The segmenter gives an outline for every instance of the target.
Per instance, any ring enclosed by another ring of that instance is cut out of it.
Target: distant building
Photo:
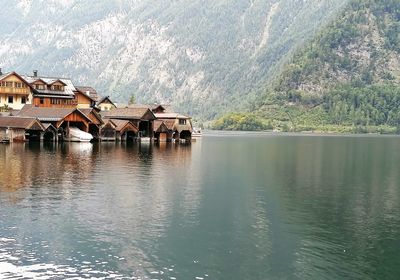
[[[106,97],[101,98],[97,101],[96,106],[102,111],[108,111],[117,108],[117,106],[113,103],[109,97],[110,96],[106,96]]]

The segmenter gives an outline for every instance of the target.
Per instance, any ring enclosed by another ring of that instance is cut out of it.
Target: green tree
[[[136,102],[136,98],[134,94],[131,94],[129,101],[129,105],[135,104]]]

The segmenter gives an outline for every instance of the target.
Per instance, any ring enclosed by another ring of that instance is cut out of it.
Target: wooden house
[[[82,91],[78,89],[74,93],[77,105],[77,108],[87,109],[92,108],[96,106],[96,100],[91,96],[89,92],[85,91]]]
[[[146,106],[135,106],[137,107],[121,108],[116,108],[112,110],[106,111],[102,111],[101,114],[104,119],[110,119],[127,120],[131,122],[135,126],[139,129],[139,138],[147,137],[152,138],[154,133],[153,129],[154,125],[154,121],[156,118],[152,111]]]
[[[6,110],[11,109],[18,110],[22,108],[26,104],[31,104],[32,100],[33,87],[22,77],[15,72],[3,74],[0,68],[0,110]]]
[[[88,96],[97,103],[101,98],[97,92],[93,87],[87,86],[75,86],[76,89],[81,92],[87,95]]]
[[[59,141],[60,140],[68,141],[70,140],[69,127],[75,127],[85,132],[90,132],[90,126],[93,122],[90,117],[83,113],[80,109],[74,108],[62,108],[36,107],[32,105],[26,105],[20,111],[17,116],[22,117],[31,117],[39,119],[43,124],[51,124],[57,131]]]
[[[38,76],[38,72],[35,70],[33,76],[23,75],[22,76],[33,88],[33,97],[32,104],[36,107],[68,108],[74,108],[78,106],[78,101],[75,96],[76,89],[73,84],[71,80],[67,78],[47,77],[43,77]]]
[[[29,140],[40,140],[42,134],[46,129],[42,124],[37,118],[22,117],[10,116],[0,116],[0,142],[23,142]]]

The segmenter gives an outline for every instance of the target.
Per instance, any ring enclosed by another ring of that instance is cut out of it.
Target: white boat
[[[76,127],[70,127],[69,129],[70,141],[75,142],[90,142],[93,138],[93,136],[89,133],[83,131]]]
[[[201,128],[197,128],[193,127],[192,134],[192,138],[198,138],[202,136],[202,132]]]

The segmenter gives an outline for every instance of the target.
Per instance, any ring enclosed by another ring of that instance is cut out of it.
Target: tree
[[[135,104],[136,103],[136,99],[135,95],[131,94],[129,101],[129,105]]]

